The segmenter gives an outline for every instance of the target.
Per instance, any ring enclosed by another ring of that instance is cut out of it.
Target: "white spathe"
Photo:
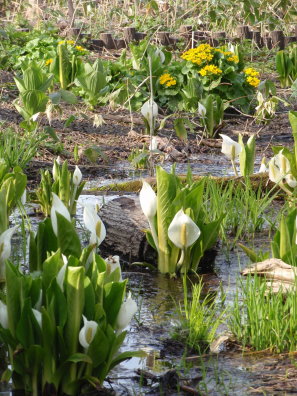
[[[32,308],[32,313],[33,311],[34,316],[40,327],[41,329],[42,327],[42,316],[41,312],[36,309]]]
[[[6,303],[5,305],[0,299],[0,324],[4,329],[8,329],[8,315]]]
[[[26,197],[27,193],[26,195],[26,189],[25,189],[22,195],[20,201],[21,199],[21,204],[24,206],[26,203]]]
[[[161,63],[164,63],[165,59],[165,55],[158,47],[155,51],[155,55],[159,57],[161,61]]]
[[[142,114],[144,118],[146,118],[149,123],[151,122],[151,119],[155,119],[158,115],[158,105],[153,100],[152,102],[150,98],[149,100],[145,102],[141,108],[141,114]]]
[[[227,158],[231,160],[234,160],[240,153],[242,149],[241,145],[237,142],[233,141],[231,138],[226,135],[222,134],[220,134],[223,140],[222,144],[222,148],[221,152],[226,155]]]
[[[114,255],[116,256],[110,256],[104,259],[106,263],[110,268],[110,273],[111,273],[117,269],[118,267],[119,269],[120,277],[119,281],[122,281],[122,275],[121,270],[120,259],[118,255]]]
[[[59,271],[56,277],[57,284],[58,284],[62,292],[64,292],[64,283],[65,275],[67,267],[67,262],[64,261],[64,263],[60,270]]]
[[[71,221],[71,217],[69,212],[67,208],[57,195],[54,193],[52,193],[52,202],[51,215],[51,219],[53,230],[56,236],[58,235],[57,215],[57,213],[58,213],[68,220],[70,223]]]
[[[199,117],[204,118],[205,118],[206,114],[206,109],[204,105],[200,103],[198,103],[198,110],[197,112]]]
[[[138,309],[137,307],[137,303],[132,299],[131,295],[130,291],[125,302],[123,302],[121,306],[116,320],[116,324],[115,327],[120,331],[126,328],[129,324]]]
[[[277,183],[278,183],[285,180],[285,181],[291,188],[295,188],[297,186],[297,182],[296,180],[291,173],[291,167],[290,162],[283,153],[283,150],[282,150],[272,158],[269,163],[269,178],[272,182]]]
[[[82,347],[86,349],[87,349],[93,340],[96,333],[99,324],[94,321],[89,321],[84,315],[83,317],[84,325],[81,329],[79,333],[79,341]]]
[[[82,174],[78,166],[77,167],[76,165],[75,170],[73,174],[73,183],[75,186],[79,186],[80,182],[81,184],[82,178]]]
[[[106,237],[106,229],[104,224],[101,219],[98,215],[97,212],[96,205],[90,204],[86,204],[84,208],[83,217],[84,222],[85,226],[91,233],[90,241],[91,245],[96,243],[98,247]]]
[[[183,209],[180,209],[176,214],[173,219],[168,229],[168,238],[172,241],[174,245],[181,249],[184,249],[192,245],[199,237],[201,233],[200,229],[188,215],[184,213]]]
[[[157,198],[156,194],[150,185],[150,184],[143,180],[143,183],[142,188],[140,192],[139,197],[141,208],[144,214],[148,219],[152,219],[155,215],[157,211]]]
[[[3,262],[10,257],[11,251],[11,238],[18,226],[13,226],[15,227],[10,228],[3,232],[0,236],[0,263],[4,263]]]
[[[269,167],[267,167],[266,163],[266,159],[264,156],[261,161],[261,164],[259,169],[259,173],[267,173],[269,171]]]

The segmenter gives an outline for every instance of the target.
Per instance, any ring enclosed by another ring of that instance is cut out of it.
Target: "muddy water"
[[[284,358],[269,356],[261,356],[257,354],[243,355],[239,352],[226,351],[219,354],[193,358],[185,349],[183,345],[170,340],[177,318],[177,308],[183,297],[182,285],[179,279],[170,279],[162,275],[150,272],[144,268],[143,272],[135,272],[132,266],[122,277],[129,279],[128,286],[137,302],[139,309],[130,327],[122,351],[144,349],[147,353],[147,358],[134,358],[121,364],[110,373],[109,382],[104,383],[106,387],[114,389],[117,395],[185,395],[190,394],[182,390],[164,390],[164,383],[161,390],[158,381],[148,380],[136,374],[136,369],[141,369],[152,374],[156,378],[163,375],[170,369],[175,369],[181,379],[178,383],[187,385],[205,395],[248,395],[252,389],[256,389],[256,394],[276,394],[283,395],[286,387],[290,390],[291,383],[286,377],[288,368],[292,366],[292,361]],[[204,274],[204,280],[208,289],[217,293],[220,300],[220,282],[226,295],[225,306],[232,304],[236,288],[236,284],[241,269],[247,264],[248,260],[242,252],[234,250],[227,254],[222,247],[218,253],[215,259],[212,273]],[[88,202],[101,204],[117,196],[108,196],[104,197],[87,195],[80,197],[78,208],[78,225],[82,220],[82,205]],[[254,243],[262,247],[267,244],[267,239],[261,235]],[[274,384],[276,376],[280,382],[283,377],[282,389],[277,389],[280,384]],[[35,228],[40,218],[33,218],[33,225]],[[0,392],[1,396],[8,396],[9,392]],[[17,251],[15,255],[22,256]],[[269,393],[272,388],[274,393]],[[221,331],[227,330],[223,327]]]

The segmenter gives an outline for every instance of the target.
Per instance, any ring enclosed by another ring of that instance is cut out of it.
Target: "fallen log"
[[[117,183],[96,187],[88,190],[88,192],[94,193],[102,191],[113,191],[118,192],[122,191],[129,192],[140,192],[142,185],[142,179],[137,179],[135,180]],[[261,186],[267,192],[271,190],[276,185],[270,181],[266,173],[260,173],[250,176],[251,187],[256,190]],[[241,185],[245,188],[245,180],[243,177],[229,176],[219,177],[213,176],[209,176],[193,175],[193,180],[198,181],[206,177],[217,182],[222,184],[224,187],[230,181],[234,180],[236,185]],[[156,187],[156,177],[149,177],[144,179],[146,181],[153,187]],[[186,180],[186,175],[178,175],[182,182]],[[280,190],[279,194],[282,196],[285,194]]]
[[[135,261],[156,263],[156,253],[152,247],[147,242],[144,230],[149,228],[148,222],[142,212],[138,198],[131,197],[119,197],[109,202],[100,209],[100,216],[106,227],[107,233],[105,240],[100,246],[101,252],[105,255],[119,255],[121,259],[131,262]]]

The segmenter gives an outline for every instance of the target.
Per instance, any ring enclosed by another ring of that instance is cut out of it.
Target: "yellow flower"
[[[254,87],[256,87],[260,84],[260,80],[257,77],[249,76],[246,79],[246,80],[249,84],[250,85]]]
[[[189,61],[198,65],[201,65],[204,61],[208,62],[212,60],[213,56],[212,52],[215,49],[208,44],[202,44],[197,47],[189,50],[183,53],[181,56],[182,59]]]
[[[222,70],[216,66],[212,64],[211,65],[207,65],[203,68],[200,71],[199,69],[199,74],[202,76],[210,75],[212,74],[217,75],[222,73]]]
[[[51,57],[49,60],[48,58],[45,62],[46,67],[47,66],[51,64],[53,61],[53,60]]]
[[[254,69],[250,67],[251,68],[246,68],[244,71],[244,73],[248,76],[254,77],[258,77],[259,76],[259,72]]]
[[[162,85],[166,85],[168,87],[175,85],[176,85],[177,81],[168,73],[164,73],[164,74],[160,76],[159,81],[160,84]]]
[[[76,42],[73,40],[67,40],[66,43],[70,45],[72,45]]]
[[[65,40],[62,40],[58,42],[58,45],[65,44]]]
[[[86,49],[81,46],[75,46],[75,49],[79,51],[86,51],[84,50]]]
[[[239,59],[237,55],[234,55],[229,57],[228,56],[227,61],[237,63],[239,62]]]

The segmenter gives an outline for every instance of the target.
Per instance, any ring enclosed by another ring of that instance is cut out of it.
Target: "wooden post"
[[[137,41],[141,41],[141,40],[145,39],[146,35],[146,33],[140,32],[136,32],[136,39]]]
[[[237,32],[238,36],[242,39],[251,39],[252,37],[252,33],[250,31],[249,26],[245,25],[243,25],[238,27],[237,28]]]
[[[261,36],[261,32],[259,31],[253,31],[252,34],[252,39],[256,44],[258,47],[262,47],[263,45],[263,41]]]
[[[133,27],[128,27],[124,28],[124,38],[127,44],[128,43],[138,40],[136,38],[136,29]]]
[[[92,39],[91,42],[91,50],[101,52],[104,46],[104,44],[103,40],[97,39]]]
[[[160,44],[165,46],[169,46],[171,44],[170,33],[168,32],[158,32],[157,35],[157,39]]]
[[[285,39],[284,35],[282,31],[272,31],[270,34],[272,41],[273,47],[278,46],[281,50],[285,48]]]
[[[123,39],[114,39],[115,44],[117,49],[121,49],[126,48],[126,41]]]
[[[103,41],[104,45],[107,49],[114,49],[116,48],[113,37],[111,33],[101,33],[100,35],[100,39]]]

